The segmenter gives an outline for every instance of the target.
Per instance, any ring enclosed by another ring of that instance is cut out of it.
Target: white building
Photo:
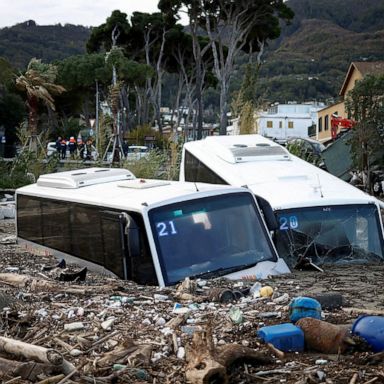
[[[325,107],[323,103],[312,102],[314,103],[296,104],[297,103],[280,104],[277,103],[271,106],[267,111],[259,112],[257,118],[257,133],[267,137],[279,139],[286,139],[290,137],[309,137],[309,129],[316,129],[317,121],[317,111]]]

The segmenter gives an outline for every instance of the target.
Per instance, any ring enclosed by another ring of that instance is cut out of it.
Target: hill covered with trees
[[[257,95],[261,100],[285,102],[291,100],[302,101],[311,99],[330,100],[337,95],[349,65],[351,61],[369,61],[384,60],[384,5],[383,0],[288,0],[287,4],[296,14],[290,25],[282,25],[282,33],[278,39],[270,42],[263,54],[261,67],[257,84]],[[86,44],[91,34],[91,29],[70,24],[45,26],[38,25],[32,20],[10,27],[0,29],[0,57],[4,58],[17,70],[23,70],[31,58],[36,57],[47,63],[86,53]],[[240,88],[248,60],[245,54],[239,59],[231,80],[231,91],[235,92]],[[209,91],[210,107],[217,107],[218,94],[214,97],[215,91]],[[167,105],[167,96],[173,93],[166,84],[164,91],[164,105]],[[167,84],[172,84],[176,81],[167,78]]]
[[[55,60],[60,60],[69,56],[86,53],[85,46],[90,34],[90,29],[85,27],[68,24],[63,25],[59,24],[55,25],[38,25],[32,20],[12,26],[0,29],[0,56],[8,60],[14,68],[25,69],[31,58],[35,57],[40,59],[44,62],[50,63]]]
[[[282,27],[282,35],[270,44],[264,56],[264,62],[261,68],[258,95],[268,100],[284,102],[289,100],[328,99],[337,95],[349,65],[352,61],[371,61],[384,60],[384,3],[380,0],[326,0],[322,1],[312,0],[290,0],[286,3],[296,13],[291,25]]]

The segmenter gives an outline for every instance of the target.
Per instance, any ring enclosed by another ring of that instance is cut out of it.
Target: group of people
[[[56,142],[56,149],[60,159],[67,159],[67,150],[69,150],[70,159],[74,159],[78,157],[85,160],[95,160],[96,148],[94,147],[92,139],[88,138],[85,143],[81,138],[75,139],[72,135],[68,140],[59,136]]]

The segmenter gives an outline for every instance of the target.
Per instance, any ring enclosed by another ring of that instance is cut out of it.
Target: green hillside
[[[322,1],[312,0],[291,0],[287,2],[295,13],[295,17],[291,25],[283,28],[281,37],[276,41],[271,43],[264,57],[265,61],[260,74],[260,83],[258,94],[268,100],[284,102],[290,100],[327,99],[337,95],[344,79],[345,74],[351,61],[371,61],[384,60],[384,2],[380,0],[359,1],[355,0],[326,0]]]
[[[261,69],[257,92],[264,100],[284,102],[290,100],[302,101],[310,99],[327,100],[337,95],[350,62],[366,60],[371,61],[384,60],[384,0],[290,0],[286,3],[295,11],[295,17],[290,26],[283,26],[280,38],[270,43],[263,56],[264,63]],[[32,57],[40,58],[45,62],[50,62],[70,56],[85,53],[85,44],[90,34],[90,29],[81,26],[69,25],[40,26],[31,20],[11,27],[0,29],[0,57],[5,57],[15,68],[23,69]],[[241,65],[234,73],[231,89],[236,91],[242,83],[243,69]],[[249,60],[240,57],[239,63],[245,63]],[[164,89],[164,95],[170,94],[168,89]]]
[[[90,33],[90,29],[82,26],[78,26],[67,24],[63,26],[59,24],[55,25],[41,26],[31,20],[14,26],[0,29],[0,56],[5,58],[16,68],[23,69],[28,63],[31,58],[35,57],[40,59],[44,62],[50,62],[74,55],[85,53],[85,45]]]

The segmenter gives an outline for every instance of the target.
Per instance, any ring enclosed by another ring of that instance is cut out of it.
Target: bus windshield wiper
[[[227,268],[222,267],[212,271],[203,272],[190,276],[190,278],[202,278],[207,279],[217,277],[219,277],[235,272],[255,266],[258,263],[252,263],[250,264],[246,264],[229,267],[225,267]]]

